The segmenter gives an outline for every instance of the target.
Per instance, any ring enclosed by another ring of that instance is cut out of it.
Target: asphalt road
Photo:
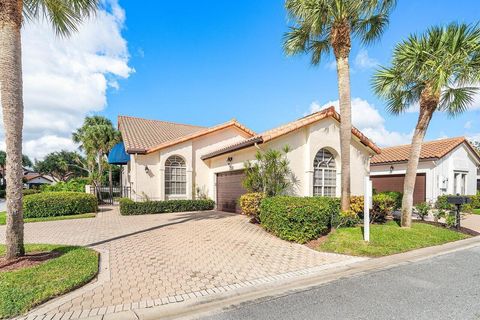
[[[239,319],[300,319],[401,319],[480,319],[480,247],[473,248],[389,269],[338,280],[306,291],[298,292],[275,298],[263,299],[243,304],[218,314],[202,318],[212,320]]]

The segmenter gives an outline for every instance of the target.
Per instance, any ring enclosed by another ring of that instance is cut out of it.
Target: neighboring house
[[[422,145],[414,192],[414,203],[427,201],[434,202],[439,195],[451,194],[474,195],[477,190],[477,170],[480,165],[480,157],[470,143],[463,137],[458,137],[425,142]],[[372,158],[370,170],[373,187],[377,192],[388,191],[398,191],[403,192],[403,186],[410,149],[410,144],[381,149],[381,153]]]
[[[26,170],[24,173],[24,178],[25,184],[28,189],[33,188],[35,188],[45,184],[52,184],[56,181],[53,178],[47,175],[43,175],[39,173]]]
[[[190,199],[206,196],[216,201],[218,210],[238,211],[237,200],[245,191],[242,186],[244,162],[248,160],[254,160],[257,150],[281,149],[288,144],[290,148],[288,155],[290,166],[298,182],[291,193],[302,196],[322,195],[340,197],[340,157],[339,114],[331,107],[261,134],[255,133],[234,120],[209,128],[122,116],[118,117],[118,125],[122,136],[126,151],[130,156],[130,161],[125,167],[123,184],[131,186],[133,200],[143,200]],[[362,195],[364,191],[364,177],[369,176],[369,159],[379,152],[379,148],[359,131],[353,127],[351,147],[352,195]]]

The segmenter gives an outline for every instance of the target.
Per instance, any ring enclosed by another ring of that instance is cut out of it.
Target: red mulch
[[[55,251],[48,252],[43,252],[29,253],[22,257],[18,258],[14,260],[7,260],[3,257],[0,257],[0,273],[3,272],[23,269],[41,264],[49,260],[59,257],[61,254],[61,252]]]
[[[333,229],[330,231],[331,232],[320,236],[319,238],[311,240],[304,244],[306,246],[310,248],[311,249],[316,249],[323,243],[327,240],[328,235],[336,231],[337,230]]]

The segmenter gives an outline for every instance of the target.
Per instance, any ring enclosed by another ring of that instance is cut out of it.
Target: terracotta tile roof
[[[425,142],[422,145],[420,156],[420,160],[433,160],[442,158],[462,143],[466,143],[473,153],[478,157],[478,155],[465,137],[454,137],[456,138],[451,138]],[[371,160],[371,165],[376,165],[408,161],[411,145],[400,145],[381,149],[381,153],[374,156]]]
[[[336,112],[334,106],[328,108],[301,118],[297,120],[267,131],[248,140],[225,147],[203,156],[202,159],[208,159],[223,154],[248,147],[256,143],[264,143],[279,137],[326,118],[331,117],[340,122],[340,116],[338,112]],[[357,129],[358,128],[352,127],[352,134],[359,139],[360,142],[372,150],[376,153],[380,153],[380,148],[377,146]]]
[[[154,152],[167,147],[225,128],[230,126],[234,126],[250,135],[254,135],[255,133],[242,125],[235,120],[230,121],[210,128],[170,122],[125,116],[118,116],[118,126],[121,133],[125,148],[128,153],[139,153],[141,154]]]

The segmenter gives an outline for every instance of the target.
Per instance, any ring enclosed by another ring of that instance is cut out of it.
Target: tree
[[[287,193],[297,182],[289,166],[289,162],[286,155],[289,151],[289,147],[284,147],[283,152],[276,150],[270,149],[264,152],[257,151],[256,156],[256,161],[246,161],[244,165],[245,169],[245,177],[242,183],[245,189],[250,192],[261,192],[268,196],[272,196],[281,195]]]
[[[36,161],[34,168],[38,173],[50,175],[58,181],[67,181],[73,178],[86,176],[89,172],[84,168],[83,164],[85,161],[83,157],[76,152],[72,152],[63,150],[59,152],[53,152],[47,155],[46,155],[44,159],[40,161]]]
[[[22,166],[24,167],[31,168],[33,167],[33,163],[30,158],[26,155],[22,155]]]
[[[287,55],[293,55],[303,53],[311,53],[311,65],[318,65],[322,59],[333,51],[336,60],[341,120],[340,127],[341,155],[341,207],[343,211],[348,211],[350,203],[350,151],[352,126],[351,121],[351,104],[349,59],[352,37],[356,37],[364,44],[369,44],[378,39],[388,24],[390,11],[396,4],[396,0],[286,0],[286,6],[289,16],[294,22],[294,26],[290,27],[290,31],[285,34],[284,41],[284,49]]]
[[[103,169],[106,163],[105,158],[113,146],[121,140],[120,133],[114,127],[110,120],[101,116],[92,116],[85,118],[83,125],[72,134],[72,137],[75,142],[80,144],[80,149],[84,151],[87,156],[87,160],[90,159],[90,163],[94,162],[97,168],[91,168],[92,178],[97,186],[100,185]],[[109,167],[110,186],[112,182],[111,176],[111,167]]]
[[[419,35],[413,34],[406,40],[397,45],[394,51],[391,66],[380,68],[375,74],[373,80],[373,89],[381,97],[385,99],[387,103],[386,107],[389,112],[395,115],[401,114],[413,105],[418,103],[420,108],[418,120],[413,135],[404,185],[404,195],[402,201],[402,209],[401,226],[410,228],[413,205],[413,194],[416,175],[422,143],[435,110],[444,111],[451,116],[455,116],[467,110],[472,103],[478,88],[472,85],[480,81],[480,29],[476,26],[471,26],[464,24],[451,24],[445,27],[432,27],[423,34]]]
[[[65,36],[69,35],[71,31],[75,31],[78,24],[97,9],[97,0],[2,0],[0,4],[0,92],[6,143],[6,159],[7,199],[6,246],[6,259],[11,260],[24,255],[23,219],[22,202],[22,179],[23,175],[22,160],[23,97],[21,46],[21,29],[24,18],[29,19],[47,18],[58,35]]]
[[[1,150],[0,151],[0,171],[2,178],[2,185],[5,185],[6,183],[5,179],[6,171],[6,162],[7,156],[5,151]],[[32,167],[33,164],[29,157],[26,155],[22,155],[22,166],[25,167]]]

